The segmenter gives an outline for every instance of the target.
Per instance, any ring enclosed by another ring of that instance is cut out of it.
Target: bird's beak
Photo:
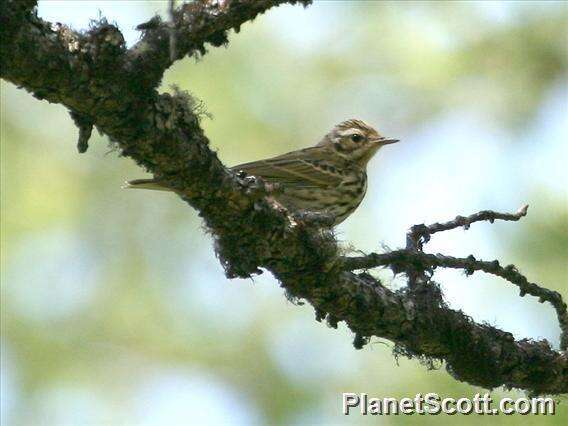
[[[360,164],[366,165],[369,160],[373,157],[380,148],[384,145],[390,144],[398,142],[398,139],[393,139],[382,137],[378,137],[369,139],[370,144],[366,145],[366,149],[363,156],[359,160]]]
[[[380,137],[382,138],[377,138],[372,140],[372,142],[373,142],[379,145],[379,146],[391,144],[398,142],[399,142],[399,140],[390,138]]]

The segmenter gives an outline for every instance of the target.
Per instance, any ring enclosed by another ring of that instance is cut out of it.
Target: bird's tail
[[[137,180],[126,181],[122,188],[131,189],[145,189],[152,190],[167,191],[171,191],[171,189],[162,185],[161,183],[153,179],[135,179]]]

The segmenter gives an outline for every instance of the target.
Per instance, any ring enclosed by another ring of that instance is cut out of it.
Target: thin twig
[[[480,221],[488,221],[492,224],[495,220],[516,221],[527,215],[528,205],[524,205],[515,213],[502,213],[489,210],[481,211],[466,217],[458,216],[453,220],[442,223],[438,222],[430,225],[421,224],[412,226],[407,234],[406,248],[409,249],[421,250],[423,245],[429,241],[432,234],[457,228],[462,227],[467,230],[472,223]]]
[[[175,0],[170,0],[169,3],[169,42],[170,62],[174,62],[176,58],[176,42],[175,21],[175,14],[174,16],[175,8]]]

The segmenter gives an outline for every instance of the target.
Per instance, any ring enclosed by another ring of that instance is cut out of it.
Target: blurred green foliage
[[[366,392],[374,396],[406,397],[429,392],[452,397],[470,396],[483,390],[453,380],[443,369],[429,371],[414,360],[392,358],[392,343],[378,340],[362,351],[353,350],[351,333],[343,327],[335,331],[315,322],[311,307],[288,304],[274,279],[265,274],[253,280],[226,280],[195,212],[171,195],[120,190],[122,181],[143,175],[132,163],[109,151],[106,139],[95,134],[85,155],[75,154],[77,132],[64,109],[38,100],[2,81],[1,225],[2,337],[2,424],[358,424],[378,420],[340,414],[341,392]],[[568,296],[568,195],[566,191],[566,117],[567,3],[502,2],[432,3],[362,2],[318,2],[308,9],[281,7],[245,26],[226,49],[212,50],[200,60],[185,59],[168,71],[162,86],[166,92],[173,83],[201,98],[214,118],[202,121],[215,149],[227,164],[237,164],[315,143],[336,121],[357,116],[376,124],[386,135],[400,136],[404,144],[379,156],[370,179],[371,191],[358,212],[338,232],[345,245],[377,251],[381,242],[391,246],[401,244],[406,226],[425,220],[442,220],[483,208],[515,209],[522,202],[530,202],[529,218],[518,224],[477,225],[466,234],[437,237],[441,252],[471,254],[516,263],[528,277]],[[455,274],[444,280],[450,304],[521,337],[558,339],[553,310],[528,298],[520,299],[506,283],[477,276],[467,279]],[[515,424],[520,416],[421,416],[380,418],[388,423],[470,423]],[[140,23],[164,3],[114,2],[115,10],[101,3],[102,14],[119,23],[128,17]],[[39,12],[75,17],[96,17],[96,7],[54,4]],[[554,417],[522,417],[528,423],[565,424],[568,418],[565,399]],[[523,394],[494,390],[494,398]]]

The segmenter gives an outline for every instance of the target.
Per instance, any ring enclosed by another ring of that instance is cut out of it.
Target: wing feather
[[[235,166],[231,168],[234,171],[243,171],[249,175],[258,176],[267,181],[296,187],[313,188],[318,188],[336,186],[341,182],[341,177],[335,173],[331,172],[332,166],[329,162],[315,155],[318,151],[313,148],[308,148],[304,150],[292,152],[268,159],[256,161]],[[318,164],[313,164],[315,160]]]

